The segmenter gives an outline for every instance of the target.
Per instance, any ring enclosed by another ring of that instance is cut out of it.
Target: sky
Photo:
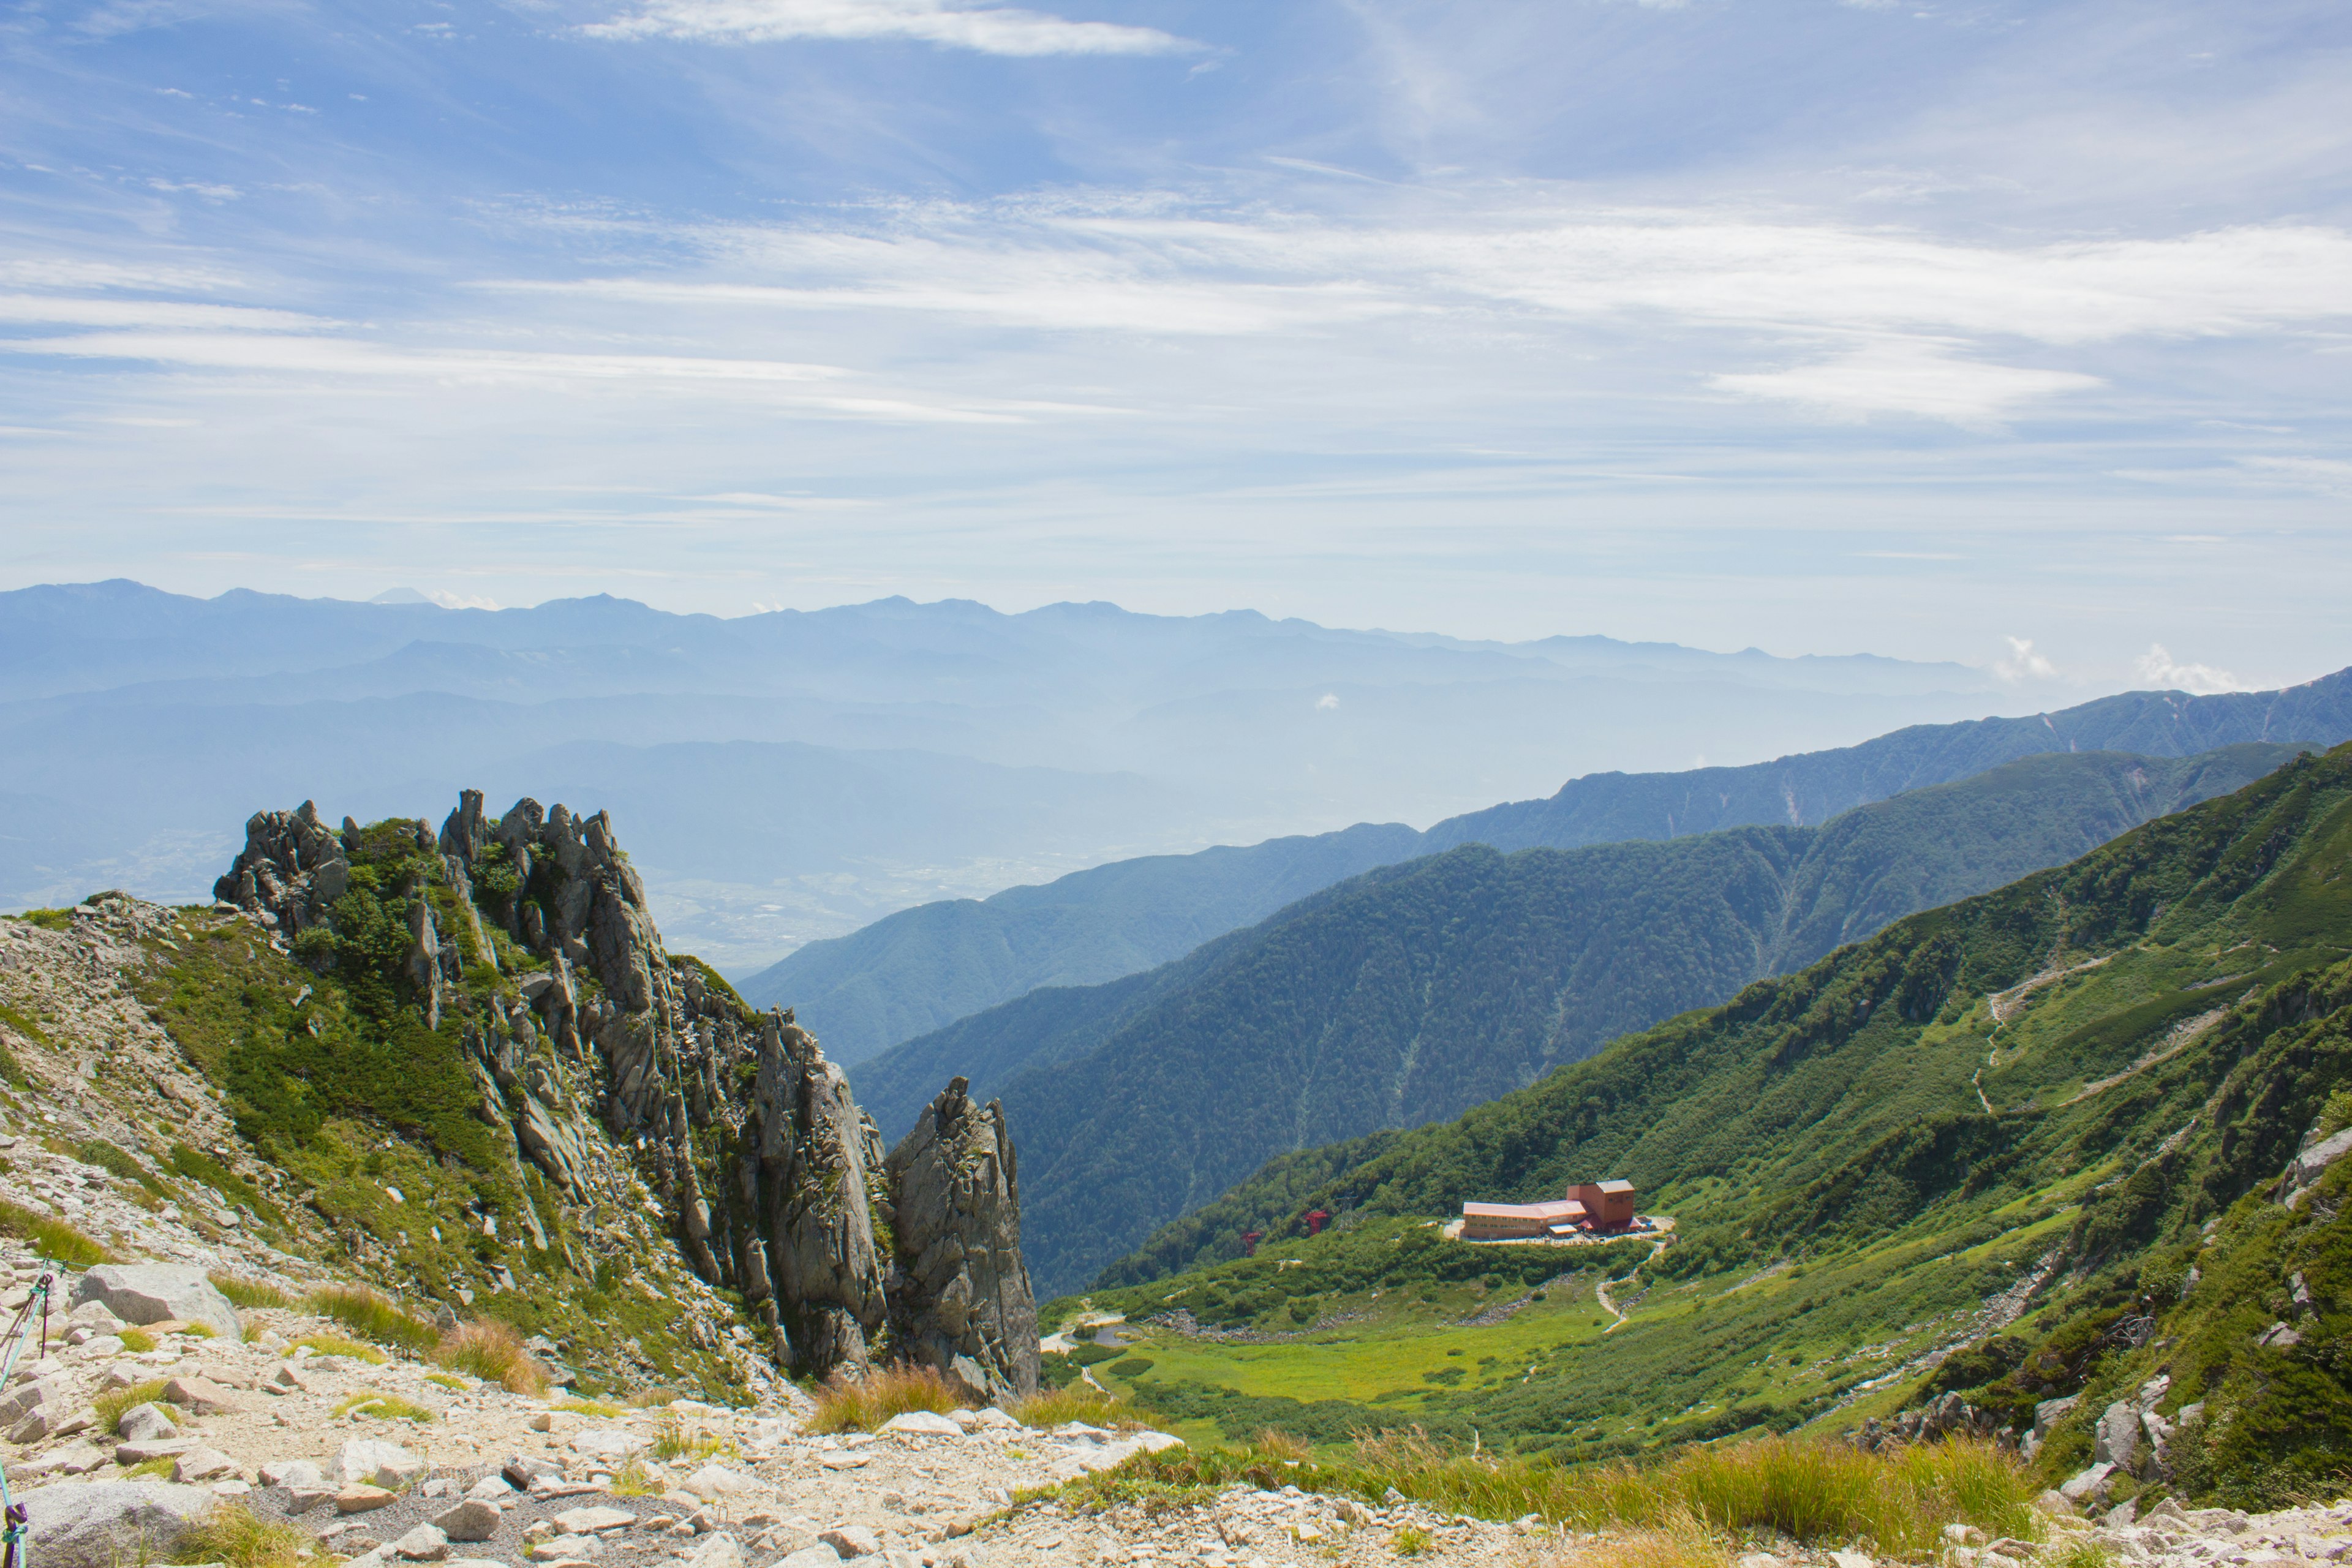
[[[2024,690],[2273,685],[2350,665],[2352,270],[2352,9],[2338,3],[2125,4],[1336,0],[1082,0],[1028,7],[940,0],[14,0],[0,28],[0,586],[125,575],[193,594],[242,586],[354,598],[404,585],[454,603],[519,604],[601,591],[724,616],[903,595],[973,597],[1010,611],[1073,597],[1176,614],[1247,606],[1334,624],[1516,638],[1586,632],[1785,653],[1867,651],[1992,667]]]

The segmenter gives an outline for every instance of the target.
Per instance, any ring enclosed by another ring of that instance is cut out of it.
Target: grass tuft
[[[373,1290],[361,1287],[330,1286],[314,1292],[304,1302],[305,1310],[317,1315],[331,1318],[368,1339],[408,1352],[423,1352],[432,1349],[441,1337],[432,1327],[411,1317],[394,1303]]]
[[[166,1457],[146,1460],[124,1469],[121,1479],[168,1479],[175,1467],[175,1458]]]
[[[1562,1558],[1564,1568],[1728,1568],[1732,1555],[1727,1542],[1687,1512],[1676,1510],[1657,1526],[1637,1531],[1630,1535],[1585,1546]]]
[[[817,1434],[850,1430],[873,1431],[896,1415],[919,1410],[945,1414],[963,1405],[937,1372],[929,1367],[898,1366],[874,1370],[862,1379],[837,1373],[816,1394],[816,1410],[805,1430]]]
[[[124,1413],[140,1405],[162,1402],[166,1384],[165,1380],[156,1379],[101,1393],[91,1404],[103,1432],[111,1435]]]
[[[224,1563],[228,1568],[294,1568],[298,1552],[310,1542],[308,1534],[283,1521],[263,1520],[240,1502],[226,1500],[185,1529],[174,1548],[173,1562],[181,1563]]]
[[[297,1345],[310,1347],[315,1353],[352,1358],[373,1364],[382,1364],[387,1359],[382,1351],[373,1346],[333,1332],[320,1332],[303,1336],[296,1342]]]
[[[280,1289],[264,1280],[226,1271],[215,1270],[206,1275],[211,1283],[236,1306],[241,1309],[285,1309],[294,1305],[293,1299]]]
[[[527,1352],[519,1335],[508,1325],[494,1320],[478,1319],[466,1323],[443,1337],[432,1354],[437,1363],[500,1385],[512,1393],[537,1395],[548,1386],[546,1372]]]
[[[1041,1390],[1037,1394],[1014,1402],[1007,1411],[1027,1427],[1053,1427],[1073,1421],[1105,1426],[1133,1421],[1132,1414],[1121,1401],[1085,1384],[1074,1383],[1059,1390]],[[1291,1457],[1286,1453],[1273,1458],[1285,1458]]]
[[[702,1429],[690,1429],[683,1416],[672,1415],[664,1417],[656,1426],[650,1451],[655,1458],[665,1461],[683,1458],[703,1458],[734,1454],[736,1446],[727,1436]]]
[[[420,1424],[428,1423],[437,1418],[436,1412],[395,1394],[363,1389],[344,1397],[332,1413],[338,1419],[357,1411],[369,1418],[387,1420],[406,1420]]]
[[[1424,1555],[1433,1549],[1433,1540],[1427,1531],[1417,1527],[1409,1526],[1399,1530],[1391,1538],[1391,1546],[1396,1555],[1408,1558]]]
[[[126,1351],[142,1353],[157,1348],[153,1336],[136,1327],[127,1327],[117,1333]]]
[[[568,1412],[603,1419],[616,1418],[625,1414],[625,1407],[608,1403],[574,1398],[567,1398],[551,1402],[549,1406],[550,1411]]]
[[[223,1502],[184,1531],[171,1555],[175,1563],[225,1563],[230,1568],[293,1568],[297,1552],[311,1542],[307,1534],[279,1519],[263,1519],[240,1502]]]
[[[27,1240],[43,1258],[82,1268],[114,1261],[113,1256],[106,1247],[68,1224],[40,1214],[14,1203],[0,1199],[0,1233]]]
[[[659,1496],[667,1489],[667,1482],[655,1477],[639,1458],[631,1456],[614,1476],[608,1489],[614,1496],[631,1497]]]

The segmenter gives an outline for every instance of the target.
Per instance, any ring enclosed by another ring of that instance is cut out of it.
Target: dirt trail
[[[1608,1292],[1611,1285],[1622,1286],[1632,1283],[1638,1276],[1639,1269],[1662,1253],[1669,1243],[1670,1238],[1661,1238],[1654,1244],[1651,1251],[1634,1269],[1620,1279],[1600,1281],[1595,1288],[1596,1298],[1601,1306],[1612,1314],[1614,1320],[1603,1334],[1612,1332],[1629,1320],[1627,1314],[1617,1308]]]

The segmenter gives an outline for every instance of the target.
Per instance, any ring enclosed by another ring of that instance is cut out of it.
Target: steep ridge
[[[1596,773],[1572,780],[1549,799],[1512,803],[1446,819],[1420,834],[1398,825],[1125,861],[977,900],[948,900],[901,911],[845,936],[809,944],[740,983],[755,1005],[793,1000],[846,1065],[1039,986],[1097,984],[1175,959],[1211,936],[1256,921],[1318,888],[1376,867],[1475,841],[1507,849],[1662,838],[1745,825],[1817,826],[1853,807],[1972,775],[2031,754],[2105,750],[2175,758],[2247,742],[2335,744],[2352,737],[2352,670],[2276,692],[2199,697],[2175,692],[2133,692],[2043,714],[1907,728],[1854,746],[1784,757],[1768,763],[1658,773]]]
[[[1670,840],[1502,853],[1478,844],[1366,874],[1108,994],[1045,991],[856,1068],[860,1095],[890,1130],[943,1065],[999,1094],[1037,1147],[1024,1197],[1031,1266],[1049,1294],[1073,1289],[1163,1222],[1213,1199],[1274,1154],[1442,1118],[1507,1092],[1624,1033],[1728,997],[1752,980],[1794,970],[1913,910],[1982,891],[2091,848],[2139,822],[2241,785],[2292,755],[2289,747],[2250,746],[2177,762],[2110,753],[2052,753],[1845,814],[1825,827],[1756,826]]]
[[[754,1013],[699,960],[667,952],[610,818],[522,801],[495,818],[470,790],[436,833],[417,818],[329,827],[313,808],[257,814],[211,908],[171,911],[113,894],[19,922],[11,978],[53,993],[60,965],[102,972],[163,1053],[192,1064],[225,1103],[236,1140],[213,1156],[259,1170],[295,1203],[265,1201],[272,1245],[452,1311],[494,1297],[518,1330],[562,1333],[593,1379],[618,1387],[655,1375],[690,1375],[716,1394],[786,1371],[816,1377],[887,1359],[919,1359],[982,1395],[1034,1390],[1036,1369],[1011,1145],[1000,1111],[957,1100],[951,1173],[940,1172],[938,1139],[908,1141],[890,1157],[824,1053],[788,1012]],[[58,1012],[37,994],[33,1013],[0,1011],[28,1058],[55,1056],[32,1016]],[[121,1146],[164,1161],[129,1105]]]
[[[1643,1211],[1674,1216],[1676,1237],[1612,1290],[1632,1320],[1453,1392],[1412,1390],[1419,1419],[1478,1426],[1492,1442],[1567,1449],[1668,1444],[1758,1427],[1852,1426],[1948,1394],[1945,1415],[2022,1438],[2047,1477],[2111,1500],[2159,1486],[2248,1506],[2337,1484],[2352,1417],[2352,747],[2298,760],[2233,795],[2147,825],[2069,865],[1899,922],[1798,973],[1643,1033],[1451,1121],[1282,1160],[1107,1271],[1092,1305],[1140,1317],[1172,1300],[1213,1300],[1293,1323],[1346,1302],[1286,1299],[1282,1270],[1307,1280],[1386,1217],[1447,1216],[1465,1199],[1528,1201],[1604,1173],[1635,1182]],[[1392,1425],[1399,1408],[1386,1400],[1360,1425]],[[1241,1259],[1244,1230],[1264,1235],[1257,1259]],[[1517,1268],[1507,1247],[1488,1268]]]

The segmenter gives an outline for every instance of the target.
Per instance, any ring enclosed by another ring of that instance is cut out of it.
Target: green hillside
[[[1729,996],[1755,978],[1797,969],[1902,913],[1979,892],[2089,849],[2137,822],[2242,784],[2291,754],[2283,747],[2248,746],[2184,760],[2058,752],[1854,811],[1822,828],[1748,827],[1679,839],[1502,854],[1480,845],[1379,870],[1328,890],[1162,970],[1091,990],[1044,992],[905,1047],[854,1071],[860,1101],[895,1135],[943,1071],[970,1076],[977,1094],[1000,1093],[1024,1141],[1024,1239],[1033,1271],[1046,1291],[1074,1289],[1166,1222],[1216,1198],[1274,1154],[1441,1119],[1510,1091],[1627,1032]]]
[[[1340,1259],[1414,1234],[1468,1198],[1530,1199],[1600,1174],[1635,1180],[1644,1211],[1673,1215],[1677,1239],[1611,1289],[1631,1320],[1604,1332],[1571,1304],[1591,1280],[1561,1249],[1559,1286],[1535,1300],[1517,1248],[1424,1242],[1423,1322],[1469,1370],[1448,1384],[1416,1375],[1354,1400],[1284,1401],[1254,1352],[1148,1327],[1127,1358],[1148,1367],[1118,1381],[1201,1422],[1299,1422],[1318,1434],[1399,1422],[1476,1426],[1488,1444],[1576,1454],[1643,1447],[1754,1428],[1843,1427],[1946,1388],[2009,1421],[2028,1421],[2036,1400],[2083,1395],[2035,1462],[2053,1479],[2088,1463],[2090,1422],[2109,1402],[2168,1375],[2156,1411],[2179,1426],[2167,1467],[2116,1482],[2252,1505],[2340,1482],[2352,1441],[2352,1229],[2341,1217],[2352,1161],[2336,1163],[2291,1208],[2278,1181],[2299,1148],[2352,1120],[2352,747],[2295,762],[2232,795],[2146,826],[2069,865],[1902,921],[1793,975],[1748,985],[1727,1005],[1671,1020],[1451,1121],[1319,1153],[1278,1163],[1108,1273],[1089,1304],[1139,1320],[1192,1300],[1223,1302],[1208,1316],[1343,1344],[1356,1313],[1396,1312],[1345,1277]],[[1559,1331],[1504,1356],[1480,1351],[1485,1336],[1531,1311],[1553,1314]],[[1253,1258],[1217,1262],[1244,1228],[1269,1232]],[[1483,1259],[1480,1320],[1454,1281]],[[1337,1217],[1311,1241],[1302,1215],[1315,1208]],[[2300,1338],[2256,1342],[2281,1321]]]
[[[842,938],[811,943],[740,984],[753,1006],[790,1005],[847,1066],[1040,987],[1092,985],[1171,962],[1219,934],[1261,921],[1315,890],[1373,868],[1475,842],[1507,849],[1664,838],[1742,826],[1818,826],[1853,807],[1973,775],[2029,755],[2107,750],[2176,759],[2233,744],[2299,741],[2324,746],[2352,738],[2352,671],[2278,691],[2195,697],[2178,692],[2126,692],[2052,713],[1909,727],[1854,746],[1787,756],[1765,763],[1656,773],[1594,773],[1572,780],[1547,799],[1510,803],[1444,820],[1422,834],[1397,823],[1118,862],[981,900],[946,900],[900,911]],[[2079,853],[2089,840],[2016,868],[2017,873]]]

